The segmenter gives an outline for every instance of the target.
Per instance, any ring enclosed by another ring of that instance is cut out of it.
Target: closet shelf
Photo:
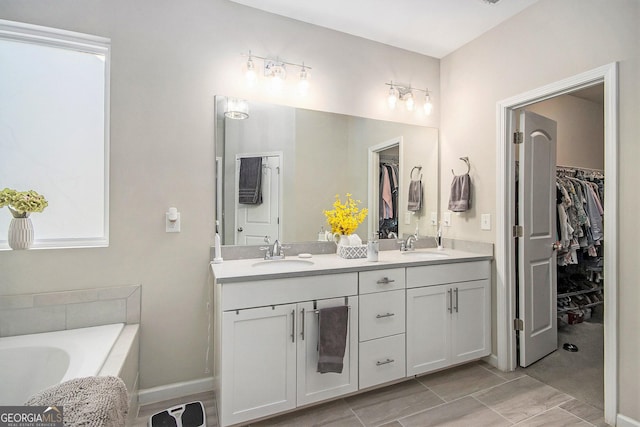
[[[556,310],[558,314],[574,310],[578,310],[586,308],[592,307],[603,304],[603,301],[599,301],[597,302],[583,305],[576,307],[568,307]]]
[[[586,289],[578,291],[569,292],[560,294],[557,295],[557,298],[568,297],[584,294],[603,290],[603,286],[598,286],[590,289]]]

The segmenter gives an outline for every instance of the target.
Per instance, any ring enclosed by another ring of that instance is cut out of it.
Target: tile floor
[[[519,371],[508,373],[500,372],[484,362],[477,362],[410,380],[361,394],[348,397],[251,424],[251,427],[262,426],[296,427],[319,426],[332,427],[371,426],[398,427],[459,426],[463,427],[532,426],[558,427],[579,426],[606,426],[602,411],[578,400]],[[208,426],[218,427],[214,393],[208,392],[179,399],[142,406],[134,427],[144,427],[150,415],[169,406],[201,399],[207,409]]]

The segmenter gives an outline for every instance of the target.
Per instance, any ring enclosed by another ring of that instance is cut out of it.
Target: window
[[[33,248],[108,246],[109,86],[110,41],[104,38],[42,27],[0,20],[0,190],[6,187],[20,191],[33,190],[45,196],[50,205],[42,212],[30,215],[36,232]],[[8,248],[7,233],[11,215],[8,209],[0,209],[0,249]]]

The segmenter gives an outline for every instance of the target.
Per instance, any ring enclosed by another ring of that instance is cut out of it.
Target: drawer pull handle
[[[376,366],[381,366],[387,364],[392,363],[396,360],[387,358],[386,360],[382,361],[378,361],[376,362]]]
[[[384,314],[380,314],[376,315],[376,317],[377,319],[391,317],[395,315],[395,313],[388,313]]]
[[[389,277],[384,277],[384,278],[377,281],[377,284],[389,284],[395,282],[395,280],[391,279],[387,278]]]

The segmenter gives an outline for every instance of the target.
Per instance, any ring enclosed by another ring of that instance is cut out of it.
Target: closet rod
[[[578,170],[584,171],[595,172],[604,173],[604,170],[600,169],[588,168],[583,167],[567,166],[558,165],[557,164],[556,169],[569,170],[577,171]]]

